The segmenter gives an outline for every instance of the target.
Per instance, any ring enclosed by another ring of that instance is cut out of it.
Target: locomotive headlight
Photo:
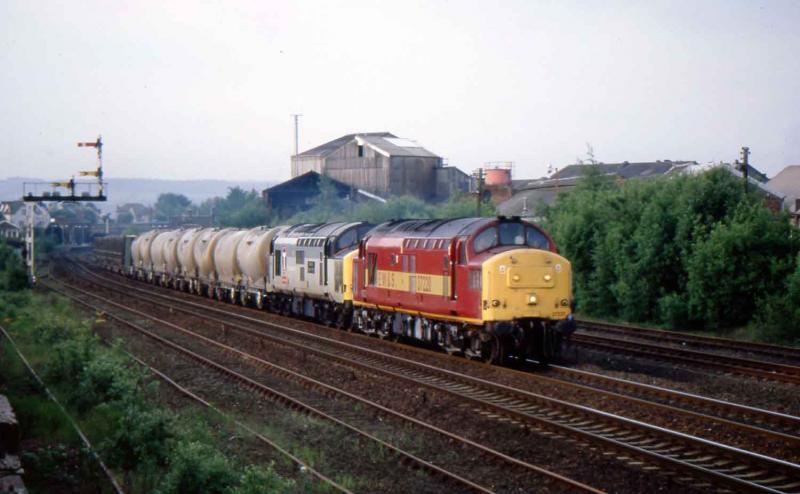
[[[528,304],[531,305],[536,305],[538,301],[537,296],[534,294],[530,294],[528,297]]]
[[[494,307],[498,307],[500,305],[500,301],[497,299],[493,299],[492,302],[492,306]]]
[[[550,274],[545,274],[544,276],[544,280],[547,282],[551,281],[552,277]]]
[[[563,299],[560,301],[561,305],[562,306],[564,306],[565,307],[569,305],[569,300],[567,299]]]

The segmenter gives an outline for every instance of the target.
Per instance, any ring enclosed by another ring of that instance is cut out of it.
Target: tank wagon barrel
[[[574,331],[571,266],[568,260],[559,255],[552,239],[535,224],[516,218],[497,217],[444,220],[395,220],[376,226],[364,222],[311,224],[243,229],[197,228],[147,232],[114,247],[131,261],[117,270],[135,278],[227,301],[301,317],[386,338],[402,338],[427,342],[448,352],[493,362],[532,357],[544,363],[557,356],[565,339]],[[111,239],[97,241],[97,252],[108,250]]]

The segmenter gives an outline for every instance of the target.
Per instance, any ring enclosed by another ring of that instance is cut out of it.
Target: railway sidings
[[[641,473],[658,473],[656,484],[679,482],[684,489],[766,492],[795,492],[797,434],[796,417],[668,390],[556,367],[544,375],[490,367],[467,360],[454,359],[422,349],[333,330],[313,324],[276,317],[167,290],[155,288],[118,277],[73,267],[71,276],[81,273],[72,283],[81,283],[86,290],[104,293],[106,298],[133,301],[148,312],[158,312],[176,318],[203,320],[230,343],[237,340],[239,348],[280,348],[287,352],[327,368],[346,369],[358,377],[400,389],[413,389],[412,396],[425,396],[426,406],[448,406],[450,422],[458,418],[461,424],[480,423],[497,433],[498,452],[503,446],[503,429],[520,428],[568,449],[574,443],[598,452],[603,459],[620,464],[628,479],[628,492],[643,489]],[[543,465],[575,478],[570,468],[551,460]],[[599,465],[589,465],[582,474],[596,473]],[[618,491],[602,481],[595,487]],[[380,395],[380,386],[372,385],[368,391]],[[470,435],[468,431],[453,431],[454,435]],[[421,408],[418,400],[411,398],[413,406]],[[420,417],[435,422],[424,411]],[[336,381],[336,376],[316,376]],[[532,450],[527,458],[538,457]],[[295,372],[306,370],[303,364]]]

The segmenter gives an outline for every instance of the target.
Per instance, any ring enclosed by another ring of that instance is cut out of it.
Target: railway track
[[[619,325],[589,321],[579,320],[578,325],[579,329],[642,339],[653,340],[659,342],[669,342],[685,346],[691,346],[724,351],[732,351],[768,357],[783,360],[790,364],[800,364],[800,348],[788,347],[757,342],[751,342],[673,331],[662,330],[637,326]]]
[[[595,389],[606,389],[618,393],[623,393],[647,399],[654,399],[674,407],[684,407],[706,416],[721,418],[752,427],[754,431],[779,440],[790,440],[792,445],[797,445],[800,440],[800,417],[716,399],[666,388],[618,378],[592,372],[554,365],[550,365],[548,374],[558,380],[592,386]]]
[[[712,369],[726,373],[746,376],[794,384],[800,384],[800,367],[789,365],[742,358],[695,350],[682,349],[637,341],[617,339],[612,335],[585,334],[577,331],[571,337],[572,342],[588,348],[609,352],[640,356],[708,369]]]
[[[549,374],[522,372],[514,369],[494,367],[507,373],[548,386],[567,387],[607,397],[625,400],[630,407],[650,407],[656,413],[666,413],[734,428],[738,432],[747,432],[785,442],[791,447],[800,450],[800,417],[775,412],[759,408],[746,406],[656,386],[643,384],[600,374],[557,366],[551,366]],[[168,295],[128,285],[106,276],[118,277],[107,273],[97,274],[81,265],[77,266],[88,275],[103,280],[122,289],[133,289],[146,296],[157,296],[163,301],[196,303],[191,300],[172,296],[180,294],[170,290],[165,290]],[[221,309],[210,317],[217,322],[222,323],[216,316],[238,317],[242,308],[235,312],[229,304],[220,304]],[[442,354],[423,348],[401,345],[405,352],[418,353],[426,357],[443,358]],[[484,370],[485,366],[480,363],[460,358],[459,363]],[[258,319],[244,319],[244,321],[275,328],[265,321]],[[354,337],[364,339],[367,344],[372,345],[376,343],[374,339],[353,333]],[[121,278],[134,285],[140,283]],[[381,343],[393,345],[388,340]],[[203,310],[199,304],[195,308]],[[253,313],[260,314],[260,310]]]
[[[502,416],[534,428],[578,440],[604,451],[612,451],[621,458],[645,463],[648,468],[689,479],[692,485],[701,488],[715,488],[737,492],[800,492],[800,469],[798,465],[713,442],[600,411],[490,382],[484,380],[359,347],[234,313],[172,297],[157,296],[190,307],[192,311],[222,314],[243,321],[282,330],[282,336],[277,342],[287,344],[289,334],[299,337],[307,351],[353,366],[450,395],[472,404],[491,416]],[[271,337],[261,331],[228,322],[228,327],[262,338]],[[338,352],[330,351],[333,346],[340,348]]]
[[[510,466],[521,467],[561,485],[561,490],[568,492],[602,493],[596,489],[529,463],[519,460],[413,418],[401,414],[376,403],[325,383],[304,376],[289,369],[280,367],[251,354],[210,339],[194,332],[124,305],[106,299],[102,296],[65,283],[68,289],[87,297],[101,300],[102,305],[112,305],[116,309],[144,318],[198,340],[232,355],[236,355],[247,362],[256,364],[261,368],[301,383],[306,387],[322,391],[325,395],[348,398],[390,417],[399,419],[440,435],[469,449],[476,450],[483,455]],[[376,442],[399,457],[402,463],[423,470],[452,484],[460,486],[459,491],[472,492],[494,492],[490,489],[443,468],[437,463],[427,461],[379,438],[364,430],[321,410],[319,403],[309,404],[280,392],[156,334],[139,325],[118,316],[107,314],[114,320],[186,356],[211,369],[224,374],[241,385],[291,408],[336,424],[372,442]],[[52,287],[69,298],[94,310],[109,310]]]

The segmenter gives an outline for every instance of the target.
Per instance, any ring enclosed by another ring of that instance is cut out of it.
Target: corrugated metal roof
[[[420,238],[447,238],[459,235],[468,235],[485,225],[498,219],[496,218],[458,218],[460,219],[430,220],[396,220],[380,224],[371,231],[368,236]]]
[[[299,154],[299,157],[324,157],[343,146],[343,145],[352,140],[358,135],[359,136],[397,137],[388,132],[375,132],[373,133],[359,133],[349,134],[330,141],[326,143],[303,152]]]
[[[408,139],[400,138],[389,132],[374,132],[372,133],[360,133],[348,134],[306,151],[299,154],[299,158],[310,157],[325,157],[343,146],[354,139],[358,138],[368,145],[376,149],[383,154],[393,156],[426,157],[439,157],[439,156],[427,150],[414,141]]]

